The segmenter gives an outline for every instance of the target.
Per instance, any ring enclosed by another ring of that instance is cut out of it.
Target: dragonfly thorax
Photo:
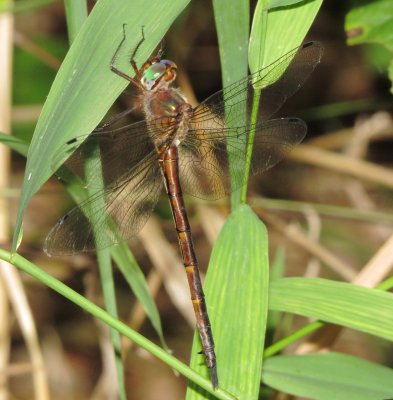
[[[156,144],[159,148],[161,142],[165,142],[168,137],[172,138],[174,144],[178,146],[186,136],[189,128],[189,124],[194,112],[193,109],[178,89],[172,88],[168,88],[149,92],[147,96],[143,100],[146,119],[153,130],[157,128],[163,132]]]
[[[144,98],[144,108],[145,114],[147,119],[151,118],[170,117],[177,117],[181,113],[185,112],[188,108],[192,108],[187,102],[187,101],[178,89],[172,88],[168,88],[166,89],[162,88],[151,92]]]
[[[141,83],[146,90],[150,91],[154,91],[163,88],[167,88],[173,82],[176,77],[177,67],[175,63],[169,60],[159,60],[148,66],[144,70],[142,74]]]

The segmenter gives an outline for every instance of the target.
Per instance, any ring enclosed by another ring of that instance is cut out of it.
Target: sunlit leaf
[[[268,298],[268,246],[266,228],[248,206],[244,205],[238,207],[227,220],[215,244],[211,257],[205,283],[206,298],[216,346],[218,373],[220,387],[232,393],[239,399],[246,399],[257,398],[259,392],[267,314]],[[201,347],[199,340],[194,340],[191,359],[192,368],[208,377],[210,375],[204,363],[204,356],[199,353]],[[190,385],[187,394],[187,400],[204,399],[206,394],[202,392],[195,385]]]
[[[378,336],[393,341],[393,294],[376,289],[367,288],[348,283],[332,281],[324,279],[298,278],[284,278],[271,282],[270,288],[269,309],[279,311],[283,311],[314,318],[324,321],[347,327]]]
[[[393,370],[389,368],[353,356],[337,353],[323,353],[319,354],[278,356],[266,360],[264,364],[262,379],[265,384],[275,389],[292,395],[321,400],[341,400],[354,399],[358,400],[389,399],[393,397]]]
[[[252,73],[264,67],[269,65],[289,51],[301,45],[322,4],[322,0],[307,1],[303,1],[296,5],[286,8],[281,8],[267,11],[264,7],[263,1],[259,0],[253,18],[249,49],[249,66]]]

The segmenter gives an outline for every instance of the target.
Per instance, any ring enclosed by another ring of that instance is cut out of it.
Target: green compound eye
[[[144,72],[141,81],[142,85],[148,90],[152,90],[158,83],[165,74],[166,72],[166,65],[160,62],[155,64],[154,64],[147,68]]]
[[[156,62],[147,68],[143,73],[141,80],[141,82],[145,89],[150,90],[154,90],[160,87],[168,86],[176,77],[176,73],[177,67],[175,63],[169,60],[164,59]]]

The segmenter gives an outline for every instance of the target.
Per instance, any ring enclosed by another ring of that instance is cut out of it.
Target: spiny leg
[[[130,58],[130,63],[139,81],[141,79],[141,75],[139,70],[137,66],[135,61],[135,57],[141,45],[145,40],[144,31],[144,27],[142,24],[141,28],[141,32],[142,36],[140,40],[133,51],[133,52]]]
[[[119,70],[115,65],[116,60],[121,49],[125,41],[126,37],[125,28],[126,24],[123,24],[123,37],[118,46],[116,49],[115,53],[114,53],[110,63],[110,67],[111,71],[123,78],[129,81],[137,86],[141,88],[143,88],[139,81],[141,76],[140,75],[139,71],[136,67],[136,65],[132,65],[136,75],[137,79],[135,79],[127,74]],[[133,52],[133,58],[136,53],[136,51],[144,40],[143,27],[142,30],[142,38],[137,45],[134,51]]]

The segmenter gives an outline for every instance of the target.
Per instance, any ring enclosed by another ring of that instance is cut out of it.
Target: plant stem
[[[290,335],[277,342],[265,349],[264,354],[264,359],[268,358],[279,352],[291,344],[297,341],[307,335],[317,330],[325,325],[325,323],[320,321],[315,321],[303,327],[297,331]]]
[[[245,204],[247,199],[247,189],[250,171],[251,169],[251,163],[252,159],[253,147],[255,135],[255,129],[257,120],[257,116],[260,102],[261,94],[261,90],[255,90],[254,93],[252,105],[252,109],[250,121],[250,129],[249,134],[246,151],[246,161],[244,167],[243,183],[240,204]]]
[[[161,360],[169,366],[219,399],[228,400],[235,400],[233,395],[222,389],[213,390],[210,381],[198,374],[186,365],[146,338],[93,303],[60,281],[50,275],[33,263],[16,253],[12,254],[4,249],[0,249],[0,258],[14,265],[71,301],[90,314],[96,317],[128,338]]]

